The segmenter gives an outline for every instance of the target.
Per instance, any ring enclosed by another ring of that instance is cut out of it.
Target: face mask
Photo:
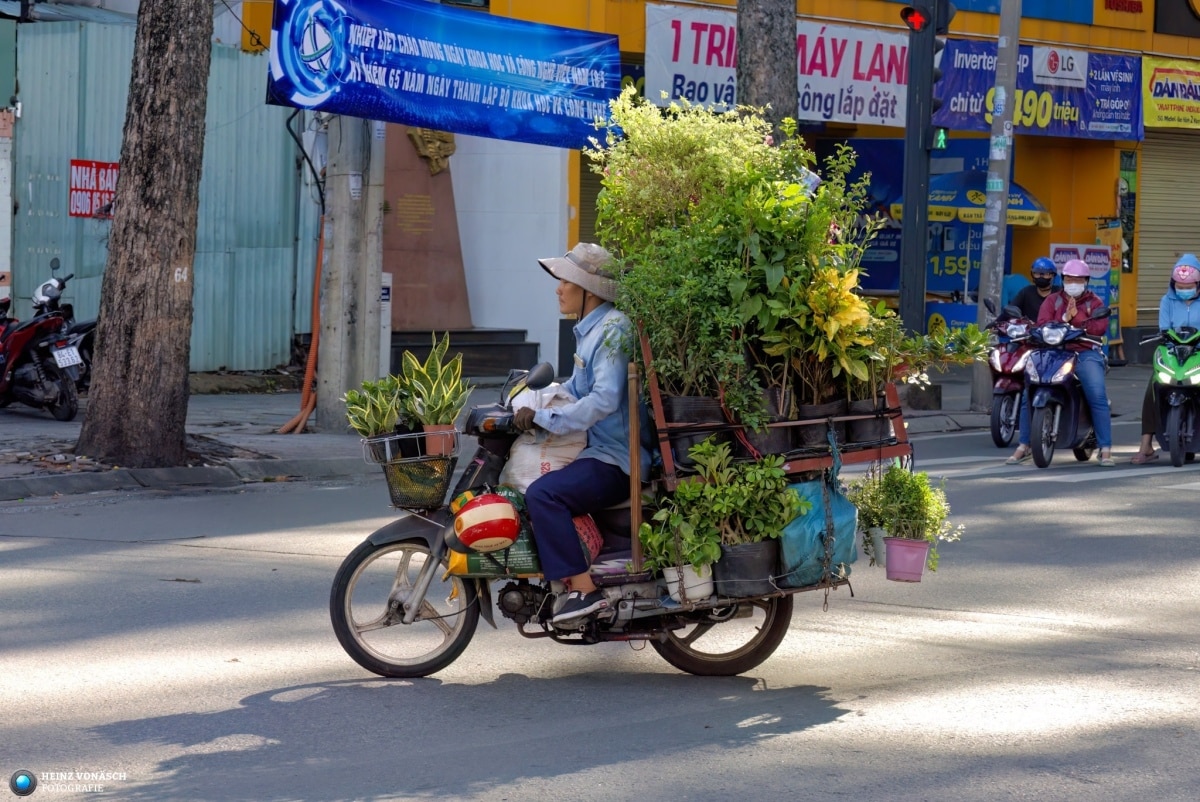
[[[1176,291],[1177,296],[1182,300],[1190,300],[1196,297],[1198,292],[1196,288],[1186,289],[1188,290],[1178,289]]]
[[[1078,298],[1086,291],[1086,285],[1080,284],[1064,284],[1064,292],[1072,298]]]
[[[1043,289],[1050,287],[1052,283],[1052,279],[1048,277],[1034,277],[1033,281],[1036,287]]]

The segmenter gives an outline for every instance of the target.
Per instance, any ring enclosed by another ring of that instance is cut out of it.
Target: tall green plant
[[[465,405],[472,386],[462,378],[462,354],[458,353],[448,362],[442,363],[449,348],[449,332],[439,342],[433,334],[431,351],[424,363],[420,362],[412,352],[406,350],[402,357],[402,369],[401,382],[405,392],[404,411],[414,421],[427,425],[452,425]]]

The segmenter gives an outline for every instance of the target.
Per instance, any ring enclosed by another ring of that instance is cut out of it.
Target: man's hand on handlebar
[[[535,427],[534,418],[535,411],[531,408],[525,407],[515,413],[512,424],[515,429],[522,432],[528,431]]]

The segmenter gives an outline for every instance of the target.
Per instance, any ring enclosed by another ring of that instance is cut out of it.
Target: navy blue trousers
[[[525,495],[525,502],[529,513],[540,562],[546,579],[558,580],[584,573],[590,566],[590,559],[578,535],[572,519],[576,516],[600,511],[629,499],[629,476],[619,467],[591,458],[581,458],[532,482]]]

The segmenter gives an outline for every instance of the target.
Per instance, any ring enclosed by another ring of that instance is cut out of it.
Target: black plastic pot
[[[776,592],[777,588],[772,580],[777,572],[779,551],[778,540],[768,540],[755,543],[721,547],[722,557],[712,566],[717,595],[738,598],[761,596]]]
[[[776,427],[759,432],[747,430],[742,434],[752,447],[761,455],[786,453],[795,447],[795,432],[797,427]],[[788,419],[783,412],[791,404],[788,394],[772,387],[763,393],[769,415],[769,422],[780,422]],[[743,446],[738,449],[739,456],[753,456]]]
[[[663,396],[664,417],[668,423],[680,423],[697,424],[696,432],[669,434],[669,438],[675,463],[679,467],[687,468],[694,464],[688,456],[688,449],[712,436],[716,442],[728,442],[733,438],[729,431],[716,432],[704,430],[703,425],[724,426],[726,422],[719,400],[712,397],[684,396]]]
[[[847,421],[846,441],[852,443],[874,442],[887,440],[892,437],[892,433],[890,421],[882,416],[875,419]],[[886,407],[886,399],[882,396],[876,399],[866,399],[850,402],[848,406],[848,414],[852,415],[873,413]]]
[[[847,404],[844,398],[835,401],[817,405],[799,405],[798,410],[798,417],[802,420],[822,420],[846,414]],[[798,431],[797,439],[800,444],[806,447],[827,446],[829,426],[812,424],[796,427]],[[844,421],[833,424],[836,441],[841,444],[846,442],[846,425]]]

